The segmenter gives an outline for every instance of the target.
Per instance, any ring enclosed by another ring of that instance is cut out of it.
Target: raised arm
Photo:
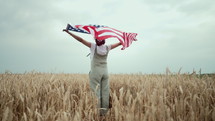
[[[111,45],[111,49],[113,49],[121,45],[120,41],[119,43],[116,43]]]
[[[62,30],[67,33],[77,40],[78,41],[85,45],[86,46],[90,48],[91,47],[91,43],[76,35],[70,32],[66,29]]]

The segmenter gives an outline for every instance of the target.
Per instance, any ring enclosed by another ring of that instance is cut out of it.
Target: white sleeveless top
[[[107,54],[107,53],[110,49],[111,51],[111,45],[104,45],[98,46],[94,43],[91,43],[91,45],[90,52],[91,50],[90,57],[92,61],[94,55],[96,46],[97,46],[97,52],[99,55],[103,55]],[[106,47],[108,47],[108,51],[107,51]]]

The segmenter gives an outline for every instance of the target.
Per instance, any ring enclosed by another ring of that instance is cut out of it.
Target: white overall
[[[89,74],[90,82],[90,87],[96,95],[96,96],[98,100],[98,108],[100,108],[100,115],[104,115],[108,112],[109,104],[109,90],[110,90],[108,77],[107,60],[108,52],[108,48],[106,45],[107,53],[104,55],[99,55],[97,52],[97,45],[95,49],[94,55],[91,62],[91,70]]]

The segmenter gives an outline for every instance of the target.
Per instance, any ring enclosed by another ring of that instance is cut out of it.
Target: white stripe
[[[104,33],[103,33],[97,36],[99,37],[107,35],[111,35],[119,37],[120,39],[124,39],[121,37],[123,36],[122,33],[120,37],[118,34],[111,32],[106,32]]]
[[[101,27],[96,29],[98,30],[96,31],[106,30],[110,30],[116,33],[121,35],[122,33],[123,32],[115,31],[115,30],[108,27]]]
[[[89,32],[82,28],[85,26],[81,25],[78,27],[73,26],[76,28],[80,28],[79,29],[83,30],[83,31],[88,33]]]
[[[89,27],[88,28],[90,32],[90,34],[94,35],[92,36],[95,37],[95,33],[93,29]]]
[[[131,34],[128,34],[128,43],[129,41],[128,46],[129,47],[130,46],[133,40],[133,34],[129,33]]]

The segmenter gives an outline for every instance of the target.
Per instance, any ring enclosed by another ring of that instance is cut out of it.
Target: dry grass
[[[215,121],[215,80],[214,76],[208,76],[206,75],[201,78],[195,75],[190,76],[185,74],[177,75],[153,75],[131,74],[127,75],[110,75],[111,94],[113,101],[113,107],[105,118],[109,121]],[[5,121],[68,121],[99,120],[97,114],[96,103],[92,98],[89,87],[88,75],[80,74],[48,74],[38,73],[12,74],[6,73],[4,74],[0,74],[0,120]]]

